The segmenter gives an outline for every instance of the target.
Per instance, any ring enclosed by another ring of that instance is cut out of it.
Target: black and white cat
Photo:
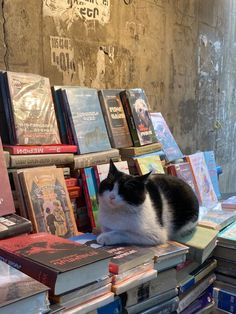
[[[173,176],[162,174],[148,174],[141,176],[134,176],[119,172],[111,160],[108,176],[100,183],[99,190],[99,221],[102,233],[97,238],[98,243],[104,245],[113,245],[122,243],[144,245],[154,245],[164,243],[169,240],[193,231],[198,221],[199,209],[198,201],[191,187],[179,178]]]

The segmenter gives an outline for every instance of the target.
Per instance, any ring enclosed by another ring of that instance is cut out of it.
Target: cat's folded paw
[[[109,245],[113,244],[111,242],[111,238],[109,234],[107,233],[101,233],[97,238],[97,242],[101,245]]]

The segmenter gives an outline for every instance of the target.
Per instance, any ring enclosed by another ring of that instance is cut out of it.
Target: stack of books
[[[218,237],[217,246],[214,251],[214,256],[217,260],[216,279],[217,279],[213,291],[216,307],[222,310],[232,313],[236,311],[236,255],[236,221],[225,228],[219,233]]]

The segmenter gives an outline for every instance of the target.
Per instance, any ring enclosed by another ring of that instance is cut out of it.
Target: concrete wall
[[[193,153],[197,150],[214,150],[218,164],[222,165],[224,174],[220,177],[221,191],[226,192],[236,191],[235,169],[236,147],[235,139],[236,127],[235,121],[236,113],[235,99],[236,61],[236,53],[235,23],[236,5],[234,0],[97,0],[2,0],[2,10],[0,18],[0,68],[15,71],[38,73],[49,77],[52,84],[78,85],[99,88],[122,88],[141,87],[145,89],[152,110],[161,111],[165,118],[184,154]]]

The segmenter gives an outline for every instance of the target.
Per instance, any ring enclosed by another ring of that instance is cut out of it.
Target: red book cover
[[[6,215],[12,213],[16,212],[15,211],[14,203],[11,189],[7,170],[3,151],[1,139],[0,140],[0,171],[1,175],[0,194],[0,216]]]
[[[20,155],[39,154],[46,154],[67,153],[76,153],[78,149],[76,145],[56,144],[54,145],[3,145],[4,150],[9,152],[12,155]]]
[[[100,278],[108,273],[108,265],[111,254],[104,250],[98,250],[79,243],[50,234],[46,233],[37,233],[15,237],[1,241],[0,258],[30,276],[50,287],[54,294],[60,294],[79,287]]]

